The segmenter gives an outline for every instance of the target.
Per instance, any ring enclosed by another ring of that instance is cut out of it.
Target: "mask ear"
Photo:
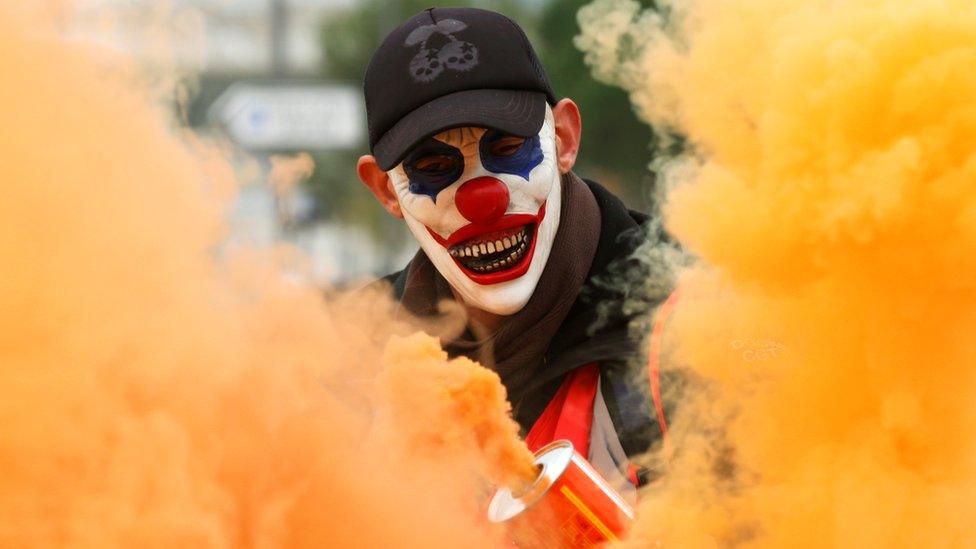
[[[357,164],[357,173],[360,179],[367,188],[373,193],[384,208],[394,216],[403,219],[403,214],[397,196],[393,189],[389,176],[386,172],[379,167],[375,159],[372,155],[361,156]]]
[[[570,99],[566,98],[558,102],[552,109],[555,125],[557,160],[560,173],[565,174],[573,168],[577,157],[581,138],[581,116],[577,105]]]

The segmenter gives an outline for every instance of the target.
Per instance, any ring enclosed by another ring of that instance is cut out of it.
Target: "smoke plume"
[[[223,220],[235,188],[231,167],[219,151],[174,131],[146,88],[136,85],[138,70],[79,42],[66,42],[41,20],[7,8],[0,20],[0,190],[0,465],[0,545],[95,547],[356,546],[379,547],[492,546],[498,539],[478,507],[488,477],[503,459],[518,471],[524,457],[497,377],[471,363],[447,363],[432,339],[420,335],[394,343],[383,362],[383,347],[391,334],[409,334],[415,328],[394,319],[394,305],[372,291],[326,302],[318,289],[302,282],[303,259],[292,250],[232,252],[219,246],[225,234]],[[396,443],[401,432],[417,433],[419,424],[454,435],[435,448]],[[457,388],[475,388],[489,399],[475,410]],[[401,370],[419,361],[427,377],[411,378]],[[423,405],[411,406],[402,390],[413,390]]]
[[[684,394],[672,426],[677,452],[668,477],[645,493],[633,542],[663,541],[665,546],[861,547],[964,546],[976,544],[976,527],[970,512],[976,503],[976,345],[976,148],[976,7],[969,1],[887,0],[831,1],[692,0],[670,3],[655,14],[628,0],[599,0],[579,13],[584,34],[577,40],[601,78],[627,87],[641,114],[663,134],[676,131],[686,136],[689,153],[663,171],[673,185],[665,210],[667,226],[701,262],[682,276],[683,294],[668,331],[671,364],[686,364],[697,389]]]
[[[378,430],[389,435],[391,445],[401,447],[404,452],[421,452],[434,462],[444,461],[443,467],[457,467],[459,479],[465,474],[480,473],[502,485],[516,489],[535,480],[537,474],[533,456],[519,436],[519,426],[509,417],[510,408],[504,388],[497,374],[464,357],[448,361],[446,352],[431,338],[418,333],[408,338],[391,340],[384,357],[386,367],[377,381],[378,408],[384,412],[377,420]],[[424,418],[441,418],[432,423]],[[465,449],[470,454],[460,459]]]

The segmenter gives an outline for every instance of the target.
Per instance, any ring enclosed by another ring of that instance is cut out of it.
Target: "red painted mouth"
[[[437,242],[446,248],[461,270],[470,278],[479,284],[488,285],[509,281],[524,275],[528,270],[534,253],[538,228],[545,216],[545,202],[536,215],[528,214],[513,214],[504,216],[490,225],[469,224],[459,229],[444,239],[428,228],[428,231]]]

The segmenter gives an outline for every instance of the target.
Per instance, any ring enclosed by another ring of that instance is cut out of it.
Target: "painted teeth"
[[[485,255],[506,252],[505,256],[495,259],[491,263],[480,265],[469,265],[470,269],[480,273],[489,272],[514,265],[521,259],[528,246],[528,230],[524,228],[518,233],[491,241],[452,247],[449,251],[451,256],[457,258],[478,258]]]

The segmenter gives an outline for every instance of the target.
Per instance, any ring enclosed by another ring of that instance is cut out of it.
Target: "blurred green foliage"
[[[557,95],[571,98],[579,105],[583,122],[583,135],[581,149],[575,170],[578,174],[598,181],[618,194],[633,208],[645,210],[647,193],[653,182],[653,178],[647,167],[650,160],[650,144],[653,138],[649,127],[638,120],[625,91],[595,81],[583,61],[583,54],[573,46],[573,37],[580,33],[575,14],[590,0],[553,0],[545,4],[534,22],[533,44],[543,63]]]
[[[637,119],[623,90],[596,82],[583,62],[583,54],[573,46],[572,39],[579,31],[575,13],[589,0],[552,0],[528,4],[511,0],[451,2],[456,6],[473,6],[501,12],[518,22],[530,37],[558,96],[573,98],[580,107],[583,119],[583,138],[580,156],[575,170],[579,175],[597,180],[619,194],[633,208],[646,209],[654,178],[647,169],[653,136],[649,128]],[[401,22],[430,6],[429,0],[367,0],[331,18],[322,27],[323,76],[329,80],[353,82],[360,85],[369,60],[381,40]],[[355,169],[357,158],[369,150],[365,141],[358,151],[320,153],[316,155],[316,171],[307,183],[320,207],[320,214],[364,227],[386,244],[394,247],[408,236],[401,223],[387,214],[357,179]]]

